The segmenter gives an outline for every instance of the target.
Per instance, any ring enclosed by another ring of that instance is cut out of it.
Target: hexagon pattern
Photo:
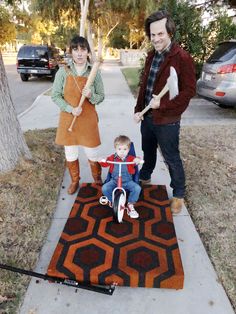
[[[112,209],[105,205],[100,205],[101,187],[90,183],[83,183],[80,189],[48,268],[48,275],[64,278],[75,279],[80,282],[103,285],[114,284],[135,287],[150,287],[179,289],[183,288],[184,274],[169,202],[165,186],[150,185],[144,186],[139,200],[135,206],[140,215],[139,219],[132,219],[125,213],[123,223],[119,224],[113,222]]]

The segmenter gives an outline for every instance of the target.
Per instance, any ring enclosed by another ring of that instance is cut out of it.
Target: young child
[[[102,188],[103,195],[107,197],[110,207],[112,203],[112,192],[115,187],[117,187],[117,183],[119,170],[119,165],[115,164],[107,163],[107,161],[114,161],[133,162],[136,164],[131,164],[125,165],[121,167],[122,177],[122,187],[129,192],[127,207],[127,211],[128,215],[132,218],[137,218],[140,216],[135,209],[134,204],[138,199],[141,191],[141,187],[137,183],[133,181],[132,176],[135,172],[135,165],[141,163],[141,159],[132,155],[128,155],[130,149],[131,141],[127,136],[121,135],[114,139],[115,154],[112,155],[100,161],[101,167],[110,167],[109,171],[111,175],[111,180],[103,185]]]

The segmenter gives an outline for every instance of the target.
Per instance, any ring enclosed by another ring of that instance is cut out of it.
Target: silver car
[[[199,96],[212,101],[218,104],[222,107],[231,107],[236,106],[236,40],[230,40],[220,43],[219,45],[203,66],[201,76],[197,83],[197,93]]]

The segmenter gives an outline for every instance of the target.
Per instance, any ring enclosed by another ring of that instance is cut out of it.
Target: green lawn
[[[133,68],[124,68],[123,67],[122,72],[125,77],[128,84],[131,90],[131,91],[136,98],[137,96],[138,88],[140,73],[140,68],[135,67]]]

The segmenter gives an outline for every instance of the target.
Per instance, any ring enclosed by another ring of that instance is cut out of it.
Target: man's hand
[[[152,95],[153,97],[150,102],[149,104],[152,109],[159,109],[160,105],[160,100],[157,95],[154,94]]]
[[[134,114],[134,120],[137,124],[138,123],[142,120],[143,120],[143,117],[140,112],[138,112]]]
[[[75,116],[79,116],[81,114],[82,110],[82,108],[80,107],[76,107],[72,109],[72,115]]]
[[[87,87],[85,87],[82,91],[82,95],[87,98],[90,99],[92,94],[91,91],[91,89]]]

